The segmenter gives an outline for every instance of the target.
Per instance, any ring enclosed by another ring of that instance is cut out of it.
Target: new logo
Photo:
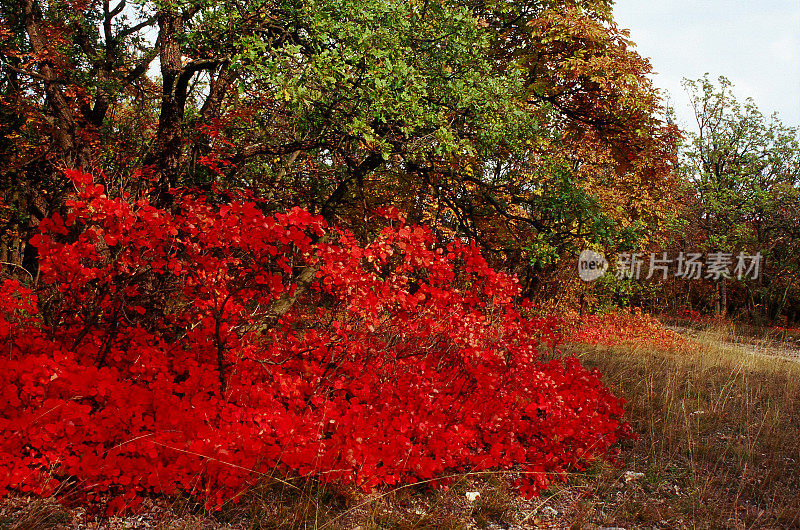
[[[605,274],[609,267],[608,262],[602,254],[589,250],[583,250],[579,256],[578,263],[578,273],[581,279],[587,282],[591,282],[599,278]]]

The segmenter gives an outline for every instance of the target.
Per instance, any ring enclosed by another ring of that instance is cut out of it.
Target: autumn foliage
[[[388,217],[383,230],[366,245],[300,208],[269,216],[254,202],[229,196],[220,206],[202,195],[184,191],[169,210],[156,208],[145,200],[112,199],[87,175],[73,171],[70,176],[79,191],[64,218],[56,213],[43,222],[33,242],[39,250],[41,275],[35,291],[11,279],[2,284],[0,327],[0,495],[13,490],[44,495],[71,490],[88,499],[111,498],[109,512],[136,506],[145,493],[189,492],[216,506],[240,493],[264,474],[313,477],[320,481],[356,484],[364,489],[431,479],[463,470],[515,470],[522,493],[533,494],[561,475],[608,453],[617,440],[631,433],[620,420],[621,404],[593,373],[571,358],[547,362],[537,361],[537,343],[558,339],[553,320],[524,317],[515,277],[491,270],[474,245],[456,241],[440,247],[428,229]],[[276,303],[292,301],[289,311],[277,312]]]
[[[621,309],[601,314],[591,314],[580,316],[574,312],[566,314],[564,320],[565,341],[597,346],[638,345],[668,349],[679,349],[685,347],[687,343],[687,339],[676,332],[666,328],[654,317],[643,312],[637,307],[629,310]]]

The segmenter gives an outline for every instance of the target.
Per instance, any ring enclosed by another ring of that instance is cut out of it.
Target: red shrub
[[[428,479],[458,470],[519,469],[522,493],[533,494],[560,474],[604,455],[630,428],[620,422],[621,402],[574,359],[537,363],[537,339],[556,340],[553,321],[522,318],[514,304],[519,291],[515,277],[492,271],[475,246],[454,242],[438,248],[429,229],[402,225],[385,228],[369,245],[359,244],[350,233],[334,231],[302,209],[266,216],[251,202],[236,201],[215,207],[199,196],[185,195],[172,212],[108,197],[87,175],[73,173],[80,192],[65,220],[56,215],[42,223],[41,233],[33,242],[40,251],[41,285],[35,293],[9,280],[1,286],[0,333],[4,346],[0,366],[0,495],[11,489],[48,494],[60,484],[75,480],[89,496],[114,494],[111,511],[136,504],[139,492],[194,492],[217,504],[241,491],[261,473],[282,472],[359,485],[365,488]],[[295,281],[301,271],[314,272],[312,285],[280,319],[274,319],[275,300],[304,287]]]
[[[638,308],[628,311],[619,310],[604,314],[593,314],[585,315],[581,318],[575,313],[565,315],[566,340],[571,342],[594,345],[611,346],[623,344],[633,345],[638,344],[667,349],[685,347],[687,339],[674,331],[664,328],[657,319],[643,312]]]

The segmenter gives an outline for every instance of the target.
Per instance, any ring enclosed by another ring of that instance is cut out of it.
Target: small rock
[[[465,496],[469,502],[474,502],[480,497],[481,493],[477,491],[474,491],[470,492],[466,492]]]
[[[557,516],[558,516],[558,511],[553,508],[549,506],[546,506],[541,509],[541,515],[548,518],[553,518]]]
[[[645,473],[628,471],[624,473],[623,479],[625,483],[627,483],[631,481],[641,480],[645,477]]]

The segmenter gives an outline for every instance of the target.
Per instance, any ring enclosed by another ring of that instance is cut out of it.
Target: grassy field
[[[725,327],[697,332],[685,348],[678,351],[653,351],[642,345],[599,348],[571,347],[572,352],[603,372],[607,383],[627,400],[627,417],[640,437],[622,447],[625,466],[620,483],[618,470],[605,470],[572,486],[587,491],[575,508],[565,511],[561,526],[581,526],[593,522],[631,528],[800,528],[800,363],[763,353],[782,350],[775,342],[754,343],[751,336],[738,336]],[[633,480],[631,473],[644,473]],[[572,497],[568,487],[564,494]]]
[[[627,418],[639,436],[621,446],[622,466],[597,465],[527,502],[506,487],[508,476],[502,474],[458,475],[448,490],[429,491],[424,484],[368,495],[345,489],[319,487],[311,483],[286,483],[277,480],[249,493],[241,502],[212,515],[182,499],[159,500],[143,515],[87,523],[81,510],[68,510],[49,501],[34,501],[18,498],[5,503],[0,511],[0,528],[85,528],[89,527],[186,529],[203,528],[450,528],[800,528],[800,363],[773,355],[786,349],[772,337],[745,335],[729,327],[691,331],[692,338],[683,347],[661,350],[646,346],[646,341],[609,347],[568,344],[560,354],[574,354],[603,373],[606,382],[627,400]]]

